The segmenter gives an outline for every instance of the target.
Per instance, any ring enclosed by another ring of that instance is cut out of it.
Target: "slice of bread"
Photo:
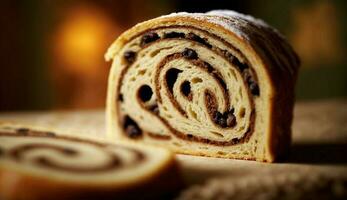
[[[23,200],[98,199],[149,199],[161,197],[179,189],[180,181],[177,164],[172,153],[166,149],[131,143],[107,143],[75,137],[60,135],[50,131],[42,131],[16,125],[2,124],[0,128],[0,199],[13,200]]]
[[[124,33],[112,44],[105,56],[107,60],[113,60],[112,67],[109,77],[107,111],[108,134],[113,140],[124,139],[167,147],[178,153],[271,162],[288,150],[291,139],[291,129],[294,98],[294,87],[298,73],[299,59],[284,38],[275,30],[260,20],[231,11],[212,11],[208,13],[176,13],[140,23]]]

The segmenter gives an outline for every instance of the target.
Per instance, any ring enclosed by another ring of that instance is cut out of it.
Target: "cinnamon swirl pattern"
[[[265,161],[272,162],[277,156],[286,152],[290,142],[290,131],[294,98],[294,89],[299,63],[298,57],[280,34],[262,21],[231,11],[212,11],[205,14],[176,13],[150,20],[139,24],[122,34],[109,49],[105,59],[113,59],[109,80],[107,108],[108,134],[113,138],[130,139],[146,143],[163,145],[179,153]]]
[[[177,182],[170,176],[164,175],[169,172],[175,174],[176,170],[173,157],[168,151],[163,149],[132,144],[116,143],[118,144],[109,144],[88,140],[64,136],[57,136],[54,132],[36,131],[28,128],[10,127],[0,127],[0,198],[9,199],[68,199],[85,198],[92,199],[122,197],[126,198],[131,197],[128,192],[134,190],[143,190],[148,187],[156,186],[156,182],[165,181]],[[178,185],[172,185],[174,190]],[[51,197],[52,194],[58,195],[55,197]],[[153,195],[157,191],[152,191]],[[145,186],[142,184],[149,184]]]

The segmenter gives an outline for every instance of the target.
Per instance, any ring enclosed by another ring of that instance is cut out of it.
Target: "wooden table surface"
[[[232,160],[228,159],[212,158],[183,155],[177,155],[177,159],[181,162],[183,175],[188,185],[195,184],[199,184],[212,177],[219,177],[232,176],[236,178],[248,175],[261,175],[265,177],[271,177],[280,174],[290,174],[291,172],[300,173],[318,173],[327,175],[333,177],[347,176],[347,99],[342,99],[338,100],[328,100],[312,102],[300,102],[295,105],[295,115],[293,127],[293,143],[290,156],[286,161],[279,163],[269,164],[252,161]],[[0,113],[0,120],[5,121],[16,122],[55,129],[55,131],[73,134],[77,133],[85,135],[89,137],[105,138],[104,115],[104,110],[81,111],[77,110],[75,111],[35,112],[17,113]]]

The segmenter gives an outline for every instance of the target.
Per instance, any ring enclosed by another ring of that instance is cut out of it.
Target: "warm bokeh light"
[[[55,55],[61,64],[60,67],[68,73],[76,74],[80,74],[88,76],[95,76],[100,69],[100,65],[103,65],[103,55],[107,47],[115,36],[116,30],[115,26],[111,20],[106,15],[96,8],[82,5],[84,6],[73,7],[67,12],[65,18],[57,30],[57,34],[55,36],[55,40],[54,44],[55,48]]]
[[[56,108],[92,108],[104,106],[105,102],[109,64],[104,61],[104,54],[107,48],[121,31],[119,27],[103,10],[96,6],[85,4],[79,4],[71,7],[61,15],[64,15],[57,25],[53,33],[51,61],[51,72],[55,94],[56,103]]]

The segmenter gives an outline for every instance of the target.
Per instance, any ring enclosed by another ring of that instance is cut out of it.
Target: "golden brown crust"
[[[270,98],[270,110],[271,115],[270,122],[270,134],[269,138],[270,142],[270,152],[273,160],[279,157],[285,156],[288,153],[291,142],[291,127],[293,119],[293,112],[295,97],[294,93],[300,62],[299,58],[293,50],[287,43],[282,36],[278,35],[278,33],[269,27],[259,26],[254,26],[254,28],[258,30],[259,34],[249,34],[248,36],[250,41],[255,41],[255,45],[251,44],[261,56],[270,78],[273,89],[272,99]],[[276,47],[277,53],[282,54],[287,58],[288,66],[291,70],[285,71],[281,70],[282,66],[280,66],[281,62],[276,62],[268,48],[269,45]],[[262,40],[261,37],[266,37],[268,40]],[[270,44],[265,42],[270,42]]]
[[[134,185],[121,188],[109,186],[110,187],[87,185],[71,184],[63,182],[59,182],[41,177],[37,177],[27,174],[0,167],[0,199],[13,200],[62,200],[60,199],[69,200],[76,200],[117,199],[151,199],[174,195],[182,188],[183,183],[178,172],[177,164],[167,166],[160,174],[159,174],[147,180],[143,180],[138,182]]]
[[[74,153],[72,149],[65,148],[61,145],[53,145],[54,140],[63,141],[70,141],[79,145],[86,143],[99,148],[110,148],[117,145],[121,148],[125,148],[143,153],[144,158],[150,156],[146,153],[142,152],[141,148],[147,148],[144,146],[139,147],[135,144],[122,143],[116,144],[104,143],[97,141],[80,138],[76,138],[69,136],[56,135],[53,131],[48,132],[12,124],[0,124],[0,199],[13,200],[43,200],[50,199],[54,200],[63,199],[135,199],[149,199],[161,197],[161,195],[173,194],[181,188],[183,183],[179,171],[179,166],[172,154],[165,154],[165,158],[161,161],[157,163],[156,170],[152,170],[152,167],[147,167],[149,171],[145,171],[134,181],[116,182],[112,180],[104,182],[96,179],[89,178],[85,181],[70,179],[68,180],[61,177],[52,176],[48,173],[35,173],[29,170],[26,170],[24,165],[19,164],[20,160],[13,162],[11,160],[14,155],[11,154],[20,147],[31,145],[51,145],[51,147],[60,148],[67,153]],[[4,149],[1,144],[1,137],[10,138],[10,141],[15,141],[20,142],[21,139],[26,138],[33,142],[33,139],[46,139],[50,141],[46,144],[42,143],[29,142],[18,145],[14,148]],[[73,178],[75,171],[70,171],[70,168],[54,169],[54,165],[51,170],[61,173],[60,176],[66,176],[65,172],[71,173]],[[93,174],[97,175],[100,172],[86,171],[86,175]],[[126,167],[133,168],[136,166],[129,166],[132,162],[127,161]],[[45,169],[45,165],[37,167]],[[81,172],[76,172],[79,177]],[[146,162],[145,159],[140,162]],[[46,166],[48,171],[50,167]],[[83,166],[82,168],[88,169]]]
[[[254,21],[247,16],[238,15],[223,12],[217,13],[212,12],[207,14],[196,14],[180,13],[166,16],[147,21],[139,24],[122,34],[109,49],[106,55],[107,60],[113,59],[122,49],[124,45],[134,39],[134,37],[149,30],[154,30],[159,27],[189,26],[209,32],[217,35],[240,51],[256,70],[256,74],[261,74],[260,84],[267,89],[262,91],[262,106],[267,109],[265,119],[263,122],[266,129],[264,133],[265,143],[262,157],[234,155],[190,151],[186,149],[175,148],[176,152],[189,154],[236,158],[253,159],[262,161],[271,162],[277,157],[285,153],[288,149],[290,144],[292,116],[294,101],[294,88],[297,76],[299,64],[299,59],[283,37],[270,27],[257,21]],[[120,87],[121,82],[114,84],[113,79],[120,79],[116,72],[122,70],[117,68],[123,67],[113,65],[110,76],[107,116],[108,124],[108,131],[109,135],[113,135],[116,130],[122,132],[122,130],[115,128],[113,118],[116,105],[112,96],[116,93],[115,88]]]

